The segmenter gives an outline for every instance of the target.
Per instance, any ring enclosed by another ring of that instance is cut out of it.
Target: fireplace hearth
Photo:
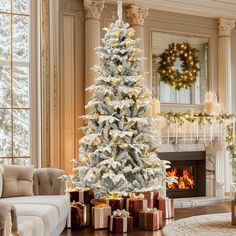
[[[171,168],[167,169],[167,176],[174,176],[178,177],[178,182],[171,185],[166,185],[167,191],[167,196],[173,198],[197,197],[202,196],[206,196],[206,178],[205,167],[206,151],[198,151],[196,152],[171,152],[159,153],[159,157],[164,160],[169,160],[171,163]]]

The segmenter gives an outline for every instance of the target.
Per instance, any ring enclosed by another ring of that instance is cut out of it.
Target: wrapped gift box
[[[90,224],[90,205],[88,204],[82,204],[79,202],[75,203],[74,201],[71,206],[71,228],[76,228],[74,229],[80,228],[84,226],[89,226]]]
[[[152,231],[160,229],[163,227],[162,222],[162,211],[158,210],[154,208],[155,209],[148,209],[145,211],[140,211],[139,214],[139,228],[143,230],[150,230]]]
[[[163,219],[175,218],[174,217],[174,200],[169,198],[160,198],[156,200],[156,205],[158,209],[162,211],[162,215]]]
[[[107,204],[101,204],[99,205],[94,206],[96,207],[92,207],[92,227],[95,229],[108,228],[108,216],[112,215],[111,214],[111,207],[106,205]]]
[[[129,232],[133,231],[133,217],[130,216],[126,217],[117,217],[109,216],[108,220],[109,224],[109,228],[111,232],[116,233],[122,233]]]
[[[232,218],[232,225],[236,225],[236,201],[234,200],[232,200],[231,204]]]
[[[120,198],[105,198],[106,202],[107,205],[111,206],[111,210],[112,212],[118,210],[116,209],[121,209],[119,210],[123,209],[124,201],[124,199],[119,197]]]
[[[123,200],[123,208],[126,209],[127,207],[127,199],[131,198],[130,197],[128,193],[127,194],[123,194],[122,196]]]
[[[145,196],[143,197],[148,200],[148,208],[154,208],[155,206],[155,204],[159,194],[159,192],[155,191],[149,191],[147,192],[143,192],[141,193]]]
[[[69,191],[70,199],[71,202],[79,202],[85,204],[89,204],[90,202],[94,197],[94,193],[92,189],[87,188],[85,189],[77,189],[71,190]]]
[[[134,226],[138,226],[139,220],[139,212],[147,209],[147,199],[130,198],[128,199],[127,200],[127,206],[126,210],[130,213],[131,216],[133,216]]]
[[[109,226],[109,230],[114,233],[120,233],[131,232],[133,229],[133,217],[129,216],[129,212],[128,212],[124,210],[125,209],[121,210],[117,209],[119,210],[114,211],[111,217],[110,215],[108,219]]]

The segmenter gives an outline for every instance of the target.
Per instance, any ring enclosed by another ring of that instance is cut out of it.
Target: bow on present
[[[84,207],[85,205],[86,204],[81,204],[83,203],[73,201],[71,205],[72,208],[78,208],[80,205],[80,207]]]
[[[112,216],[117,217],[128,217],[129,216],[129,212],[124,209],[120,210],[118,208],[115,212],[114,210]]]
[[[145,211],[145,213],[154,213],[158,211],[157,208],[147,208]]]
[[[73,201],[71,205],[71,209],[75,209],[76,210],[78,215],[80,219],[80,226],[82,226],[86,225],[87,220],[87,216],[86,205],[79,202],[77,202]]]
[[[136,193],[130,193],[130,198],[143,199],[144,199],[144,194],[140,193],[139,195],[136,195]]]
[[[128,228],[128,220],[129,212],[127,212],[127,211],[123,209],[121,210],[117,209],[116,211],[113,211],[113,213],[110,218],[110,231],[113,231],[113,219],[115,219],[115,217],[122,217],[122,223],[123,221],[122,226],[123,227],[122,230],[123,232],[127,232]]]
[[[111,196],[105,196],[102,198],[107,200],[110,199],[119,199],[119,195],[118,192],[113,192]]]

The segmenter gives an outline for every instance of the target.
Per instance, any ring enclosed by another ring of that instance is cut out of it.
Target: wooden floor
[[[226,203],[221,203],[216,205],[187,208],[175,209],[175,219],[177,219],[199,215],[209,214],[222,213],[230,212],[231,211],[231,207],[230,202],[224,202]],[[94,230],[91,228],[84,228],[82,229],[74,230],[68,229],[64,230],[64,232],[60,235],[63,236],[95,236],[118,235],[116,236],[122,235],[126,236],[127,234],[127,233],[121,234],[115,234],[111,233],[106,229],[98,230]],[[161,230],[155,231],[142,231],[137,229],[139,228],[135,228],[133,232],[128,233],[129,236],[163,236],[162,232]],[[168,223],[171,221],[169,219]]]
[[[65,230],[61,236],[104,236],[109,235],[107,236],[115,235],[119,236],[120,235],[128,235],[126,234],[128,233],[120,234],[114,234],[110,232],[106,229],[98,230],[94,230],[91,228],[83,228],[85,229],[77,230],[71,230],[69,229]],[[162,232],[161,230],[155,231],[141,231],[137,229],[133,229],[135,230],[129,233],[128,234],[130,236],[163,236]]]

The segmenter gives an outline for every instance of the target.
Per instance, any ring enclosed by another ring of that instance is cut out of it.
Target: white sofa
[[[70,211],[70,201],[69,197],[64,194],[64,185],[62,181],[56,178],[64,174],[63,170],[51,168],[43,168],[41,169],[35,169],[33,173],[33,196],[21,196],[13,197],[1,198],[13,204],[16,209],[17,218],[18,230],[20,236],[57,236],[61,234],[66,225],[67,217]],[[0,197],[4,191],[4,182],[2,174],[0,176]],[[9,213],[6,217],[6,228],[9,217]],[[9,230],[5,228],[4,232],[9,232]],[[1,199],[0,201],[0,212],[1,210]],[[24,188],[24,185],[20,187]]]

